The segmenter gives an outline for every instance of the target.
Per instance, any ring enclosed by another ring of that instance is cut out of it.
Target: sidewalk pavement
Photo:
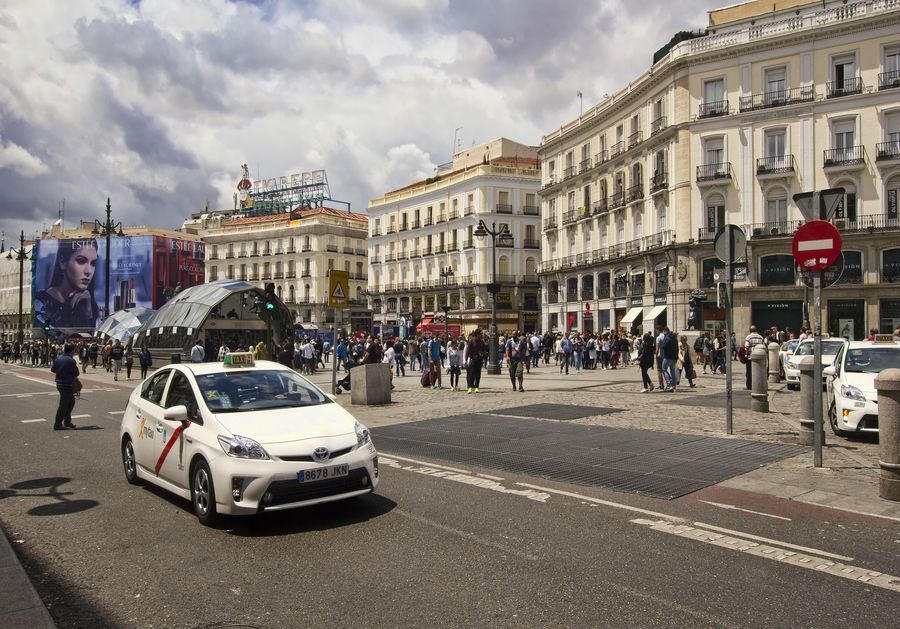
[[[0,538],[0,625],[8,629],[31,629],[52,628],[56,626],[16,556],[6,535],[2,534]]]

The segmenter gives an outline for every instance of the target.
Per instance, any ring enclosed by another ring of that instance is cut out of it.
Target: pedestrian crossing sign
[[[332,269],[329,274],[328,306],[331,308],[343,308],[347,306],[349,293],[348,276],[349,274],[345,271],[340,271]]]

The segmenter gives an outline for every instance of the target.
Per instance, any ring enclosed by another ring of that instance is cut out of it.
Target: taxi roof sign
[[[896,344],[895,337],[891,334],[876,334],[874,337],[873,342],[877,344]]]
[[[253,354],[252,352],[230,352],[225,354],[223,362],[223,365],[227,367],[250,367],[254,365]]]

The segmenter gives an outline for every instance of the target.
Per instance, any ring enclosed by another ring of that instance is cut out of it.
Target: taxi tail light
[[[245,479],[241,477],[232,477],[232,495],[234,500],[238,501],[242,500]]]

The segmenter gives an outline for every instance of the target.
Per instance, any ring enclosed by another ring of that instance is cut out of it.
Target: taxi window
[[[172,381],[167,394],[165,407],[168,408],[178,405],[183,405],[187,407],[187,414],[189,419],[193,420],[197,420],[198,418],[196,397],[188,379],[183,373],[176,371],[173,376]]]
[[[281,370],[230,370],[216,373],[198,375],[196,379],[203,400],[212,413],[230,413],[313,406],[333,402],[313,385],[293,371]]]
[[[845,371],[849,373],[879,373],[885,369],[892,368],[900,368],[900,348],[892,347],[869,347],[865,348],[856,348],[848,350],[845,365]]]
[[[168,380],[171,370],[164,370],[155,374],[145,382],[144,386],[141,392],[141,397],[155,404],[162,405],[162,399],[166,384]]]

